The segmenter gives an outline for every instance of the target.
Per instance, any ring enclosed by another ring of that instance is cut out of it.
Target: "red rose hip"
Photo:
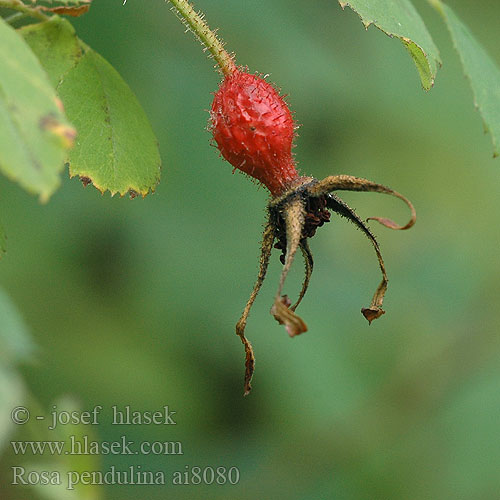
[[[255,178],[267,187],[273,196],[280,195],[298,176],[291,150],[293,143],[295,125],[290,111],[286,103],[273,86],[259,76],[236,70],[224,79],[219,89],[215,94],[210,114],[213,136],[222,155],[232,166]]]

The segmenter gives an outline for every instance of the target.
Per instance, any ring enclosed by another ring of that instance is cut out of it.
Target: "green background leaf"
[[[0,222],[0,258],[4,252],[5,254],[6,248],[6,237],[5,232]]]
[[[155,136],[145,114],[133,93],[120,76],[107,61],[76,37],[73,27],[64,19],[54,16],[50,21],[21,29],[22,34],[42,63],[65,106],[66,112],[77,128],[78,134],[75,146],[69,157],[70,176],[78,175],[90,179],[97,188],[103,192],[109,190],[113,196],[117,191],[122,195],[128,193],[146,195],[150,190],[154,190],[159,181],[161,161]]]
[[[0,359],[0,451],[2,451],[7,447],[8,439],[14,431],[15,427],[11,420],[11,412],[15,406],[19,404],[24,396],[25,389],[22,379],[16,370],[10,367],[5,366]]]
[[[0,287],[0,451],[4,448],[7,440],[14,428],[10,416],[12,409],[17,405],[21,403],[24,396],[24,385],[16,367],[19,362],[30,359],[34,351],[34,346],[26,326],[16,307],[8,295]]]
[[[500,70],[484,49],[477,41],[468,29],[460,20],[449,6],[437,0],[429,2],[438,10],[444,19],[452,38],[454,46],[460,57],[465,75],[468,79],[473,90],[475,107],[479,110],[483,119],[486,131],[490,132],[494,148],[494,156],[499,156],[500,126]]]
[[[0,290],[0,364],[10,366],[16,363],[30,358],[34,350],[34,346],[31,340],[26,324],[12,301],[2,288]]]
[[[346,2],[338,0],[343,10],[347,5],[358,14],[366,28],[373,24],[392,38],[394,36],[400,39],[409,52],[414,61],[420,76],[423,89],[428,90],[433,86],[438,66],[441,62],[439,52],[430,35],[423,21],[409,0],[351,0]]]
[[[18,182],[28,191],[39,194],[42,200],[47,200],[60,183],[59,173],[63,168],[67,148],[71,146],[74,133],[57,104],[56,94],[38,60],[24,41],[10,26],[0,19],[0,59],[1,63],[0,80],[0,168],[9,178]]]

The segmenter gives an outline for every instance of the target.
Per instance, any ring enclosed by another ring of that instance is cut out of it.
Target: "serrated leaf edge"
[[[398,38],[409,52],[414,62],[420,77],[421,83],[424,90],[429,91],[434,86],[435,78],[432,73],[432,68],[429,60],[429,56],[420,45],[410,38],[395,33],[391,33],[385,30],[376,24],[376,20],[366,22],[356,9],[348,2],[343,2],[338,0],[341,8],[345,11],[345,7],[349,7],[360,19],[366,31],[372,25],[391,38]],[[427,67],[430,83],[428,87],[424,85],[419,67],[416,63],[415,57],[413,55],[408,49],[408,44],[414,45],[422,54],[427,62]],[[437,68],[442,67],[442,62],[439,58],[435,59]]]

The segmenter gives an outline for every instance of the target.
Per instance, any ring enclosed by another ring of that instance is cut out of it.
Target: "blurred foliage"
[[[66,20],[54,16],[50,21],[31,25],[19,30],[46,70],[64,105],[66,113],[78,131],[75,147],[70,151],[68,160],[70,175],[83,177],[103,192],[109,189],[112,195],[117,194],[146,195],[157,186],[160,174],[160,158],[156,138],[145,114],[133,93],[113,67],[97,53],[76,37],[73,26]]]
[[[6,236],[2,225],[0,221],[0,258],[6,250]]]
[[[460,57],[465,74],[470,81],[474,95],[474,104],[480,112],[484,121],[485,130],[491,132],[494,148],[494,156],[500,155],[498,145],[500,137],[500,69],[484,50],[467,28],[458,18],[450,7],[437,0],[429,0],[442,15],[452,37],[454,46]]]
[[[74,21],[79,36],[111,62],[135,92],[154,126],[164,162],[163,180],[153,196],[135,200],[112,198],[69,178],[46,206],[1,178],[0,210],[10,246],[0,264],[0,281],[23,314],[39,348],[35,363],[21,368],[27,387],[47,412],[61,395],[71,394],[82,408],[125,404],[142,411],[169,406],[177,411],[176,428],[147,425],[126,428],[130,440],[182,440],[184,456],[100,456],[102,470],[140,464],[144,469],[164,470],[168,476],[187,465],[238,466],[242,476],[238,486],[100,486],[102,498],[248,499],[252,498],[419,499],[497,499],[499,490],[500,322],[495,306],[500,296],[498,205],[499,172],[458,60],[439,16],[425,1],[414,2],[432,33],[444,63],[429,94],[422,91],[405,49],[375,29],[364,31],[356,14],[331,1],[238,3],[219,0],[196,2],[242,64],[269,77],[286,93],[300,127],[295,152],[302,172],[320,178],[336,173],[359,175],[390,186],[409,197],[418,209],[418,223],[402,235],[376,227],[390,279],[385,316],[369,327],[359,312],[379,280],[376,259],[363,235],[338,218],[322,228],[311,242],[316,262],[310,290],[300,310],[310,330],[293,341],[269,314],[279,270],[279,251],[274,255],[268,279],[250,317],[247,333],[256,351],[258,366],[251,397],[242,398],[243,349],[233,330],[256,276],[260,233],[267,195],[219,158],[205,129],[212,95],[220,79],[196,44],[165,6],[129,0],[124,7],[121,2],[95,2],[89,13]],[[449,1],[452,6],[498,64],[498,2]],[[344,197],[362,216],[407,214],[395,200],[352,193]],[[2,499],[35,499],[35,490],[10,485],[10,467],[19,460],[7,452],[1,461]],[[125,432],[104,418],[93,430],[100,440],[117,440]],[[298,263],[286,289],[292,296],[299,291],[302,269]],[[15,439],[28,439],[29,426],[16,428]]]
[[[73,143],[74,130],[69,125],[62,111],[57,104],[56,94],[38,60],[26,44],[13,28],[0,18],[0,59],[2,63],[0,78],[0,170],[11,179],[18,182],[29,191],[40,195],[41,200],[47,200],[60,183],[59,174],[63,168],[65,155]]]
[[[0,327],[0,454],[4,451],[7,445],[8,438],[12,434],[14,426],[10,417],[12,409],[24,398],[24,385],[17,368],[18,364],[31,358],[35,349],[27,328],[19,312],[6,293],[0,287],[0,316],[1,320]]]

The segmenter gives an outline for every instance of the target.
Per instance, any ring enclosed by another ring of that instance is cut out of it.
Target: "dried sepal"
[[[305,207],[303,198],[300,193],[295,196],[290,197],[286,199],[281,208],[281,216],[285,226],[286,234],[286,252],[285,261],[280,278],[279,286],[275,298],[274,303],[271,309],[271,313],[278,322],[285,327],[289,335],[293,337],[307,331],[307,327],[303,320],[293,312],[302,299],[307,289],[312,269],[312,257],[303,234],[305,219]],[[287,295],[281,296],[286,278],[293,262],[298,248],[301,248],[306,260],[306,273],[302,289],[296,304],[291,308],[291,302]]]
[[[339,190],[371,192],[377,192],[394,196],[405,202],[411,211],[411,217],[409,221],[406,225],[402,226],[387,218],[371,217],[367,220],[376,220],[383,225],[389,228],[397,230],[405,230],[411,228],[416,221],[416,212],[411,202],[405,197],[399,193],[383,185],[375,183],[366,179],[345,175],[338,175],[336,176],[329,176],[308,188],[308,192],[314,196],[319,196],[328,192]]]
[[[244,396],[248,395],[251,390],[251,380],[254,372],[255,364],[255,358],[252,346],[246,337],[244,333],[248,316],[251,308],[260,290],[266,274],[275,237],[275,232],[274,225],[268,220],[263,233],[258,277],[241,317],[236,326],[236,333],[240,338],[245,348],[245,367],[244,390]]]
[[[369,192],[377,192],[394,196],[405,202],[410,209],[411,215],[409,222],[403,226],[399,225],[390,219],[378,217],[372,217],[367,220],[375,220],[386,227],[396,230],[406,230],[413,226],[416,220],[416,212],[411,202],[405,197],[399,193],[387,187],[362,178],[344,175],[330,176],[308,188],[309,193],[316,196],[320,196],[335,190],[343,190]],[[374,236],[365,224],[347,204],[331,193],[327,201],[327,206],[338,214],[347,218],[357,225],[371,241],[376,252],[382,274],[382,280],[377,289],[368,308],[363,308],[360,310],[369,323],[383,315],[385,312],[382,308],[383,301],[387,288],[388,280],[383,259],[377,242]]]
[[[362,308],[361,311],[363,315],[370,325],[373,320],[377,319],[384,314],[385,314],[385,312],[381,307],[371,306],[368,308]]]
[[[304,223],[304,202],[299,195],[288,200],[283,207],[282,217],[285,223],[287,244],[285,261],[280,278],[278,290],[276,295],[280,298],[285,281],[294,259],[302,238],[302,231]]]
[[[250,393],[251,389],[251,381],[255,368],[255,357],[254,353],[253,348],[249,340],[245,337],[243,333],[238,333],[244,345],[245,351],[245,367],[244,390],[244,396],[246,396]]]
[[[280,278],[278,289],[275,298],[271,313],[279,323],[284,325],[291,337],[307,331],[307,327],[301,318],[294,314],[293,310],[289,308],[291,304],[287,296],[281,296],[286,278],[294,260],[297,250],[301,245],[303,238],[302,236],[305,218],[305,212],[304,201],[301,195],[299,194],[286,199],[281,208],[281,217],[284,223],[286,232],[286,254],[285,261]],[[300,301],[307,288],[309,277],[306,272],[306,279],[300,296],[298,302]]]
[[[290,308],[291,302],[287,295],[282,296],[284,297],[276,297],[273,305],[271,309],[271,313],[280,325],[284,325],[291,338],[307,331],[307,327],[303,320],[293,312],[294,311]]]
[[[387,289],[388,280],[383,259],[380,250],[378,243],[375,237],[370,230],[358,215],[348,205],[335,195],[329,195],[327,201],[327,205],[331,210],[354,223],[365,234],[372,244],[376,253],[382,275],[382,280],[377,289],[368,308],[364,308],[360,311],[370,323],[385,313],[382,309],[383,298]]]
[[[308,288],[313,269],[314,262],[313,261],[313,257],[311,252],[306,238],[303,238],[300,243],[300,248],[302,252],[304,258],[305,266],[305,274],[303,283],[301,291],[297,300],[295,304],[291,307],[291,311],[295,311],[298,306],[302,300],[306,293]]]

